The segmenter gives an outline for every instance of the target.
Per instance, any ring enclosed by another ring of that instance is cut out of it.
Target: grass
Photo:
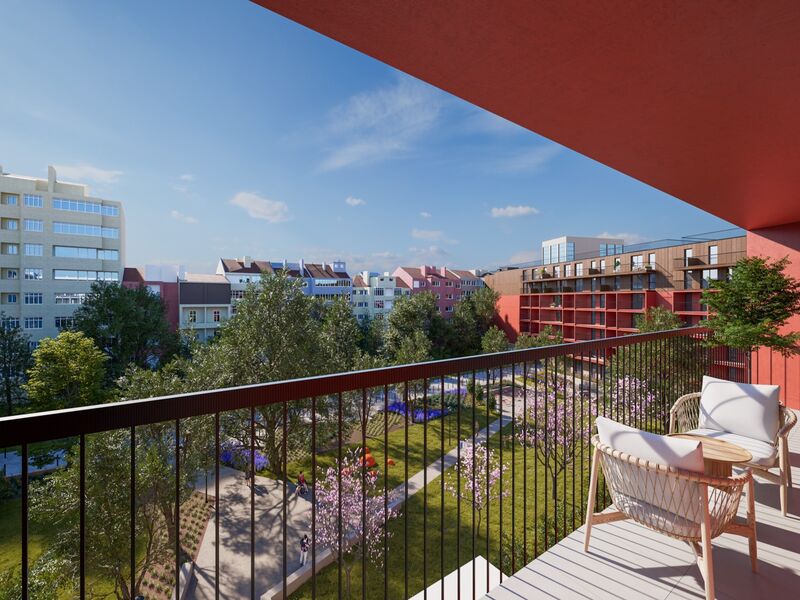
[[[505,564],[507,573],[512,571],[510,556],[510,538],[501,543],[501,501],[491,503],[478,531],[477,520],[473,522],[471,505],[462,501],[460,507],[456,498],[445,490],[443,496],[441,478],[427,485],[427,494],[420,493],[410,498],[401,515],[390,522],[386,570],[389,579],[385,581],[383,568],[368,561],[366,565],[366,597],[382,597],[386,583],[389,598],[408,598],[471,559],[473,554],[487,556],[496,567]],[[520,446],[513,447],[509,424],[503,432],[503,459],[509,468],[504,478],[504,487],[510,494],[502,500],[502,531],[509,537],[514,530],[518,547],[513,568],[518,569],[560,538],[572,531],[582,523],[588,483],[588,452],[574,465],[574,469],[561,474],[558,481],[558,496],[566,510],[560,511],[556,520],[556,508],[549,492],[545,494],[545,470],[532,449],[525,450]],[[316,584],[316,598],[333,598],[339,595],[339,567],[335,564],[318,573]],[[362,565],[358,559],[352,573],[352,597],[362,597]],[[308,599],[312,597],[312,585],[310,581],[293,595],[293,599]],[[489,444],[499,457],[500,436],[493,436]],[[527,507],[523,504],[527,455]],[[523,532],[527,530],[527,557],[523,548]],[[453,477],[456,469],[448,469],[445,477]],[[547,545],[544,539],[544,523],[547,523]],[[346,595],[343,570],[342,593]],[[505,557],[501,560],[501,546]],[[515,476],[512,483],[512,467]]]

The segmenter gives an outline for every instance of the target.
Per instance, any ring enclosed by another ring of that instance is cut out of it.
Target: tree
[[[462,448],[455,472],[451,472],[445,480],[445,489],[453,496],[472,505],[477,515],[476,527],[479,532],[483,512],[490,502],[498,500],[509,495],[509,491],[503,488],[499,484],[502,475],[507,471],[508,467],[496,458],[495,452],[481,443],[474,445],[470,443],[465,443]]]
[[[442,317],[439,313],[434,295],[430,291],[401,298],[394,304],[394,308],[388,317],[388,325],[386,330],[385,343],[387,357],[396,364],[400,362],[398,356],[401,347],[408,338],[418,338],[417,332],[421,332],[429,341],[429,351],[433,357],[438,357],[445,344],[446,326]]]
[[[552,499],[558,499],[557,488],[559,475],[571,465],[579,454],[576,450],[589,439],[589,416],[583,394],[574,389],[574,394],[568,394],[565,384],[558,380],[554,385],[547,385],[542,399],[536,404],[527,407],[527,414],[517,414],[517,439],[522,446],[535,449],[535,457],[545,468],[550,478]]]
[[[106,398],[104,383],[106,371],[106,356],[95,346],[93,341],[80,332],[63,331],[55,338],[44,338],[33,352],[33,365],[28,373],[28,382],[22,386],[27,393],[32,408],[36,411],[46,411],[102,403]]]
[[[159,362],[165,362],[175,354],[179,346],[177,333],[172,331],[166,317],[166,307],[162,299],[144,286],[132,289],[115,283],[94,282],[84,302],[74,313],[74,329],[88,335],[109,357],[109,377],[114,378],[120,376],[131,363],[143,368],[151,368]]]
[[[317,375],[326,371],[326,352],[320,352],[321,339],[320,310],[317,302],[303,292],[302,282],[280,274],[263,275],[257,283],[248,286],[234,316],[223,324],[214,343],[195,348],[186,374],[192,389],[210,389],[285,380]],[[256,410],[256,446],[267,458],[273,473],[283,475],[282,452],[284,437],[284,405],[278,403],[259,406]],[[311,401],[297,401],[286,404],[287,450],[309,448],[311,428],[307,422]],[[223,417],[226,435],[250,446],[250,411],[226,412]],[[317,402],[318,428],[327,417],[327,413],[336,408],[331,402]]]
[[[137,540],[137,575],[133,590],[130,585],[129,562],[130,536],[129,521],[130,499],[130,437],[125,429],[86,436],[85,507],[85,532],[86,556],[91,558],[92,569],[96,579],[88,579],[87,597],[104,598],[111,596],[120,600],[130,600],[143,592],[142,580],[149,567],[168,558],[174,546],[169,544],[160,514],[148,499],[153,481],[162,478],[161,466],[152,467],[148,457],[149,449],[144,448],[137,461],[135,532]],[[40,560],[59,565],[58,581],[51,589],[74,588],[78,576],[79,548],[77,543],[80,509],[80,472],[77,444],[72,450],[66,467],[31,485],[30,515],[33,522],[47,527],[54,534]],[[104,588],[107,581],[113,582],[113,591]]]
[[[459,302],[465,302],[471,305],[475,317],[478,330],[481,335],[485,333],[491,326],[497,314],[497,303],[500,297],[499,292],[487,286],[484,286],[475,291],[470,295]]]
[[[701,301],[709,307],[710,316],[704,323],[711,331],[709,343],[747,350],[748,354],[760,346],[776,350],[785,356],[800,353],[800,331],[785,332],[784,327],[789,319],[800,312],[800,281],[786,274],[785,269],[790,264],[788,257],[772,262],[760,257],[745,257],[737,262],[729,279],[712,281],[709,289],[702,294]]]
[[[535,335],[531,335],[530,333],[524,332],[519,335],[515,344],[515,349],[519,350],[561,344],[563,343],[563,336],[561,332],[554,329],[548,324],[542,330]]]
[[[647,333],[678,329],[682,327],[683,323],[680,317],[665,307],[657,306],[647,308],[643,314],[636,315],[635,320],[635,327],[642,333]]]
[[[348,302],[344,297],[340,297],[325,308],[320,331],[320,349],[324,355],[324,370],[330,373],[347,372],[354,369],[360,358],[361,353],[360,346],[363,334]]]
[[[384,536],[391,536],[386,527],[386,515],[390,519],[395,517],[397,512],[389,508],[385,516],[384,509],[385,497],[377,485],[378,473],[374,470],[367,471],[366,463],[362,460],[358,449],[343,455],[341,461],[337,460],[336,465],[320,471],[316,486],[316,539],[312,541],[330,549],[334,556],[341,554],[343,568],[345,572],[347,598],[351,598],[351,573],[353,568],[364,557],[368,558],[379,570],[383,559],[382,553]]]
[[[482,337],[481,344],[481,349],[483,354],[502,352],[509,349],[509,342],[504,332],[496,326],[491,326]]]
[[[13,414],[15,404],[19,404],[24,396],[22,386],[25,380],[25,374],[31,363],[31,352],[28,344],[29,338],[23,334],[19,327],[10,327],[9,323],[4,314],[0,312],[0,387],[6,406],[6,412],[9,416]]]
[[[384,355],[384,343],[388,321],[381,316],[379,318],[367,319],[360,325],[362,333],[361,342],[361,348],[367,354],[374,356]]]
[[[482,333],[478,326],[473,304],[468,297],[456,303],[452,316],[448,323],[448,339],[447,343],[448,353],[451,357],[456,357],[473,355],[481,353],[481,341]]]

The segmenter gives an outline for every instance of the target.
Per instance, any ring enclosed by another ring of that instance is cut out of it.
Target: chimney
[[[326,263],[324,261],[321,263],[321,267],[322,271],[325,271],[326,267]]]
[[[440,268],[440,272],[441,276],[446,277],[447,275],[447,268],[443,266],[443,267]]]
[[[245,255],[240,260],[245,268],[250,268],[252,264],[252,259],[249,255]]]
[[[301,258],[299,261],[299,269],[301,277],[305,275],[305,266],[304,259]]]
[[[56,174],[56,169],[52,166],[48,166],[48,192],[55,192]]]

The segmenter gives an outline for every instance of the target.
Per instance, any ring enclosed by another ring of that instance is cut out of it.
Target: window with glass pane
[[[718,264],[718,246],[713,245],[709,247],[709,264],[713,265]]]

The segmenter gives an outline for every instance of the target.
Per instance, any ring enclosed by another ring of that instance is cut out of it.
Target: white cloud
[[[542,145],[513,154],[494,162],[493,166],[496,171],[508,173],[527,172],[535,172],[541,169],[561,152],[562,148],[559,145],[552,144]]]
[[[262,219],[272,223],[282,222],[288,220],[288,207],[285,202],[268,199],[251,192],[239,192],[230,200],[230,204],[245,209],[249,216],[256,219]]]
[[[410,247],[409,250],[411,252],[410,261],[413,265],[429,264],[439,262],[450,256],[450,253],[438,245],[430,245],[425,247]]]
[[[491,210],[491,216],[494,218],[512,218],[530,215],[539,213],[539,210],[534,207],[526,205],[509,205],[504,207],[493,207]]]
[[[194,180],[194,175],[192,174],[183,174],[179,176],[180,181],[190,182]]]
[[[188,224],[194,224],[198,223],[198,219],[192,216],[184,214],[176,210],[172,210],[170,213],[170,217],[183,223]]]
[[[345,200],[346,204],[352,207],[361,206],[366,204],[366,201],[362,199],[353,197],[352,196],[348,196]]]
[[[116,183],[123,174],[123,171],[103,169],[86,163],[75,165],[54,165],[58,177],[72,180],[76,182],[91,181],[99,183]]]
[[[420,216],[427,219],[432,217],[432,215],[430,212],[424,211],[422,212],[420,212]]]
[[[598,234],[594,237],[610,239],[620,239],[624,240],[624,244],[631,245],[647,241],[647,238],[641,234],[628,232],[612,233],[605,231]]]
[[[463,124],[463,130],[470,132],[493,135],[510,135],[529,132],[524,128],[500,116],[485,110],[479,109],[466,117]]]
[[[435,126],[441,109],[442,95],[434,88],[402,74],[394,85],[355,95],[331,112],[327,129],[327,138],[331,149],[321,165],[322,170],[326,171],[378,162],[407,154],[420,137]]]

